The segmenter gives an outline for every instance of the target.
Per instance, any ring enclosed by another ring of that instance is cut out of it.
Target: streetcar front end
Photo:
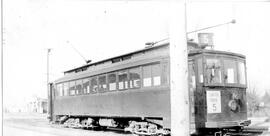
[[[195,123],[197,130],[214,129],[222,129],[241,128],[250,124],[251,122],[247,118],[247,111],[246,88],[246,67],[245,56],[238,54],[228,52],[224,52],[211,50],[204,50],[199,53],[195,53],[194,58],[196,65],[195,71],[196,79],[197,84],[194,92],[194,103],[195,119]]]

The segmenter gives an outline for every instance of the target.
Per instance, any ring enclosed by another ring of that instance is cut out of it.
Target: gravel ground
[[[69,128],[64,128],[58,125],[52,124],[50,124],[46,118],[46,115],[42,114],[34,114],[20,113],[14,114],[4,114],[3,127],[3,132],[4,136],[132,136],[132,134],[128,134],[123,132],[115,131],[109,131],[111,130],[106,131],[98,130],[100,131],[94,130],[75,129]]]
[[[253,127],[257,127],[268,128],[268,131],[266,131],[260,136],[270,136],[270,117],[252,117],[248,119],[252,120],[250,121],[252,122],[250,126]]]
[[[78,129],[66,128],[59,126],[61,125],[50,124],[47,119],[47,115],[46,114],[28,113],[10,113],[8,114],[4,114],[3,127],[3,135],[6,136],[132,136],[132,134],[116,131],[109,130],[105,131],[101,130],[97,131],[98,130],[90,130]],[[263,133],[262,136],[270,136],[270,121],[269,117],[252,117],[254,118],[248,118],[252,120],[252,124],[249,126],[262,127],[268,127],[269,129],[269,130]]]

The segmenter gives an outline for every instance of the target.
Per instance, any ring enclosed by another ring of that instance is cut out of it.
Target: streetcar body
[[[78,122],[84,125],[91,126],[95,125],[111,127],[118,127],[133,131],[136,125],[142,126],[146,123],[152,127],[143,134],[165,133],[169,133],[171,123],[170,98],[170,67],[169,44],[166,43],[161,45],[155,46],[86,65],[81,67],[66,71],[64,76],[53,83],[51,88],[51,119],[55,122],[63,120],[63,117],[68,118],[77,118]],[[189,80],[190,102],[191,129],[195,132],[202,132],[206,129],[214,129],[240,127],[250,124],[247,119],[245,58],[243,55],[227,52],[199,49],[191,49],[188,54],[189,66]]]

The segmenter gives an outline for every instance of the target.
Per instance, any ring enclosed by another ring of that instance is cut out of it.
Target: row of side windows
[[[71,96],[75,95],[99,93],[113,91],[120,91],[130,89],[145,87],[151,87],[164,85],[168,84],[168,78],[167,65],[162,65],[158,63],[154,64],[136,67],[118,71],[113,72],[90,77],[83,79],[57,84],[56,83],[56,88],[55,95],[58,96]]]

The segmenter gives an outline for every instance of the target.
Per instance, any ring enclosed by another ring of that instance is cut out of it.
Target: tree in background
[[[269,90],[267,91],[265,91],[265,93],[263,97],[261,98],[262,108],[262,112],[264,112],[264,115],[270,117],[270,97]]]
[[[248,110],[248,116],[254,116],[255,112],[259,111],[260,100],[258,95],[256,91],[257,90],[256,87],[251,87],[249,86],[247,90],[247,95],[246,93],[247,98]]]
[[[263,102],[265,107],[269,107],[270,109],[270,98],[269,91],[266,91],[264,95],[261,99],[261,102]]]

